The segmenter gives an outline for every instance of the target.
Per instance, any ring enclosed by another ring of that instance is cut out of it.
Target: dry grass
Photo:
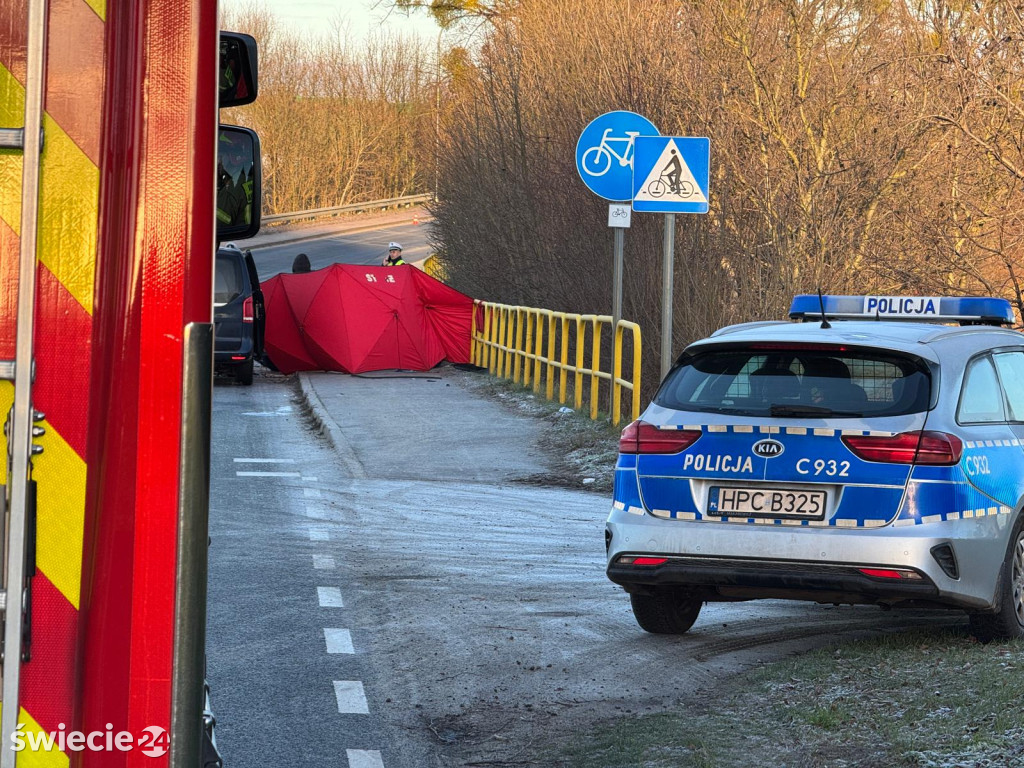
[[[981,645],[962,632],[917,631],[894,636],[832,646],[740,676],[694,700],[674,713],[604,722],[569,745],[552,745],[552,759],[564,764],[592,768],[634,767],[657,768],[746,768],[754,764],[785,768],[1012,768],[1024,766],[1024,700],[1021,694],[1024,642]]]

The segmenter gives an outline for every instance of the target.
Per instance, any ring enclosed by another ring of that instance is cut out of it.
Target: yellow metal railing
[[[553,400],[556,377],[558,385],[558,401],[565,404],[567,396],[568,375],[572,373],[575,410],[582,409],[585,377],[589,376],[589,397],[590,419],[598,419],[601,380],[610,382],[611,421],[617,426],[621,420],[621,404],[623,389],[631,392],[630,420],[637,420],[640,412],[641,338],[639,325],[622,319],[614,330],[610,372],[600,370],[602,331],[612,326],[612,317],[603,315],[581,315],[534,308],[475,301],[472,336],[472,359],[474,364],[488,369],[492,375],[512,380],[540,393],[543,379],[546,399]],[[628,331],[632,334],[632,374],[629,380],[623,378],[622,363],[624,334]],[[574,348],[574,361],[569,361],[569,349]],[[589,366],[586,357],[588,345],[590,349]],[[586,338],[588,329],[590,334],[589,346]]]
[[[422,261],[421,267],[425,273],[443,282],[447,279],[443,265],[437,258],[436,254],[432,254]]]

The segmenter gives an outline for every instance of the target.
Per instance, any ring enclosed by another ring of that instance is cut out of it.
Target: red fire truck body
[[[22,655],[7,646],[4,669],[6,683],[21,655],[18,723],[22,734],[131,733],[133,748],[72,748],[13,752],[10,743],[0,744],[0,765],[111,767],[185,765],[174,753],[179,733],[172,727],[174,698],[176,632],[183,632],[181,518],[192,509],[205,521],[208,459],[190,416],[190,355],[201,363],[191,374],[203,384],[203,338],[211,334],[212,268],[215,235],[214,172],[216,163],[218,34],[217,0],[49,0],[4,0],[0,5],[0,128],[29,128],[33,88],[41,89],[42,108],[36,221],[25,218],[32,138],[26,130],[23,151],[0,148],[0,365],[7,374],[0,382],[0,420],[13,412],[1,483],[18,488],[17,439],[30,426],[11,408],[28,380],[32,408],[45,433],[31,438],[30,468],[35,524],[29,523],[29,572]],[[43,77],[32,67],[32,38],[45,18]],[[168,745],[160,730],[170,735],[170,752],[156,757],[142,753],[147,741]],[[7,587],[9,615],[18,604],[16,583]],[[34,252],[26,252],[27,232],[35,225]],[[27,376],[25,349],[30,349],[35,376]],[[14,497],[8,518],[17,514],[18,493]]]

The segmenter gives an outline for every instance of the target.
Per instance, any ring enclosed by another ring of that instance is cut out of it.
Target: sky
[[[360,37],[383,26],[389,31],[420,35],[430,38],[436,37],[439,29],[426,13],[422,11],[407,15],[390,9],[391,3],[382,0],[256,0],[271,11],[285,27],[301,34],[318,35],[331,29],[331,24],[339,15],[346,19],[353,34]],[[221,0],[222,6],[232,9],[242,8],[250,4],[252,0]]]

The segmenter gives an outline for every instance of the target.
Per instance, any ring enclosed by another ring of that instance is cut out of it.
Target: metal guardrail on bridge
[[[492,375],[510,379],[539,393],[543,376],[545,380],[545,397],[554,400],[555,371],[557,370],[559,403],[566,403],[568,373],[573,372],[574,408],[579,411],[582,406],[585,375],[590,377],[589,395],[590,419],[597,420],[599,413],[599,390],[601,380],[610,381],[611,422],[617,426],[621,420],[622,389],[631,391],[630,420],[636,420],[640,414],[641,329],[636,323],[620,320],[614,334],[610,372],[600,370],[602,328],[612,326],[612,316],[574,314],[542,309],[493,303],[477,300],[473,318],[471,358],[476,365],[487,368]],[[623,334],[630,330],[632,338],[632,374],[629,380],[622,377]],[[590,364],[586,366],[586,331],[590,328]],[[571,339],[575,354],[574,363],[568,360]]]
[[[288,213],[265,215],[261,217],[261,222],[265,224],[279,224],[294,221],[334,216],[349,213],[356,213],[421,204],[433,200],[433,194],[421,194],[389,199],[371,201]]]

